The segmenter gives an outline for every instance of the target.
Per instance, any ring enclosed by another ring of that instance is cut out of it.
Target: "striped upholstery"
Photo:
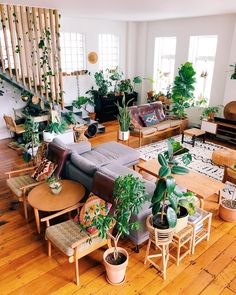
[[[71,248],[72,244],[81,240],[85,240],[78,246],[78,251],[84,251],[89,248],[93,245],[101,242],[103,240],[102,239],[96,236],[89,240],[89,236],[87,232],[82,229],[79,224],[75,223],[73,220],[69,220],[52,226],[49,226],[46,230],[46,237],[59,249],[65,254],[68,256],[72,256],[74,253],[74,249]]]
[[[20,176],[14,177],[7,179],[7,184],[9,187],[13,192],[16,196],[21,197],[22,195],[22,190],[20,188],[27,185],[31,184],[36,183],[36,181],[32,179],[30,175],[29,174],[25,174]]]

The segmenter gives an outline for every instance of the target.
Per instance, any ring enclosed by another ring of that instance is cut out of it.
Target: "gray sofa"
[[[98,145],[94,148],[91,148],[91,144],[88,142],[84,142],[66,145],[60,139],[54,139],[53,142],[59,146],[67,150],[69,155],[64,166],[62,177],[64,178],[73,180],[79,182],[85,186],[90,193],[91,191],[112,203],[113,201],[113,197],[114,181],[118,176],[123,175],[132,174],[142,179],[141,174],[130,168],[129,167],[138,163],[139,159],[139,154],[137,151],[122,144],[114,142],[109,142]],[[149,200],[142,206],[142,208],[137,216],[132,216],[133,221],[137,220],[140,225],[139,231],[131,230],[129,237],[137,246],[139,245],[148,239],[148,235],[145,224],[146,218],[151,212]],[[143,179],[145,183],[147,193],[150,199],[152,197],[155,187],[154,183]]]

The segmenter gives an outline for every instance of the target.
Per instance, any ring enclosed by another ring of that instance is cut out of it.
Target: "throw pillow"
[[[38,166],[31,176],[34,180],[38,181],[42,181],[47,179],[47,178],[51,176],[57,167],[57,165],[49,160],[45,158],[44,158],[40,165]]]
[[[97,231],[96,227],[92,226],[92,222],[94,217],[98,214],[96,211],[99,207],[99,214],[106,215],[108,214],[111,208],[112,204],[102,199],[95,195],[91,194],[81,209],[80,212],[79,216],[77,215],[74,219],[75,222],[79,222],[82,226],[86,228],[87,231],[91,234],[93,234],[97,232]]]
[[[152,112],[152,113],[145,114],[141,116],[141,118],[143,122],[144,126],[146,126],[146,127],[154,125],[158,123],[160,121],[157,118],[156,114],[154,113],[156,112]]]
[[[132,126],[137,129],[141,129],[142,127],[138,121],[134,118],[132,116],[131,121],[131,126]]]

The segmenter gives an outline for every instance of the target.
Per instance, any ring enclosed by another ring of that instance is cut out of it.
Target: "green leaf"
[[[160,203],[157,203],[153,204],[152,208],[152,212],[153,216],[157,214],[160,210]]]
[[[176,184],[175,180],[172,176],[168,176],[166,180],[166,185],[168,193],[169,194],[170,194],[174,191]]]
[[[172,156],[174,151],[173,150],[172,141],[170,139],[167,141],[168,149],[168,154],[170,158]]]
[[[182,175],[190,173],[188,172],[190,171],[186,168],[181,166],[173,166],[171,170],[171,173],[174,174]]]
[[[168,194],[168,198],[172,208],[176,211],[178,206],[178,202],[177,197],[173,194],[169,195]]]
[[[151,202],[153,203],[160,202],[163,198],[164,193],[166,189],[166,181],[163,179],[161,179],[157,181],[157,184],[153,195],[152,200]]]
[[[166,177],[166,176],[170,175],[171,171],[170,167],[166,166],[162,166],[159,170],[159,174],[160,178]]]
[[[167,217],[168,223],[171,228],[174,228],[176,225],[177,221],[177,217],[176,213],[172,207],[168,207],[167,210]]]
[[[192,160],[192,155],[188,153],[186,155],[185,153],[182,157],[182,162],[185,164],[183,165],[187,165],[186,166],[190,164]]]
[[[163,154],[159,153],[161,154],[158,154],[158,162],[159,162],[161,166],[167,166],[167,162]]]
[[[190,201],[186,199],[183,199],[179,201],[179,206],[181,206],[185,208],[188,212],[189,215],[191,215],[195,213],[196,209],[196,208],[193,202]]]

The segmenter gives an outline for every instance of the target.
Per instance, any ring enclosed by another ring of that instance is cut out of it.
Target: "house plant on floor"
[[[121,106],[118,102],[117,105],[119,113],[117,117],[119,123],[119,127],[118,136],[119,140],[128,140],[129,138],[129,132],[131,117],[130,113],[128,109],[128,105],[131,100],[126,104],[125,101],[125,96],[123,96],[122,102]]]
[[[151,201],[152,205],[152,218],[149,218],[152,226],[160,230],[172,230],[176,227],[175,231],[179,231],[187,225],[188,214],[192,214],[195,212],[194,199],[194,195],[189,192],[182,192],[176,185],[175,178],[170,174],[186,174],[189,172],[187,168],[179,165],[177,158],[177,156],[181,156],[181,161],[184,165],[188,165],[191,161],[191,156],[188,152],[188,149],[184,148],[179,142],[169,138],[168,143],[168,149],[166,152],[158,154],[158,161],[161,166],[159,170],[159,179],[156,184],[156,188]]]
[[[32,117],[27,115],[24,125],[25,132],[23,134],[23,139],[25,143],[26,153],[25,155],[24,153],[24,159],[28,158],[27,157],[27,155],[29,159],[34,158],[34,157],[36,153],[40,142],[39,135],[39,123],[33,121]]]
[[[190,108],[193,103],[194,93],[194,89],[195,91],[194,85],[196,81],[195,77],[196,73],[193,68],[192,63],[188,62],[184,63],[179,69],[178,75],[175,77],[174,82],[172,89],[172,96],[173,106],[172,110],[174,114],[174,115],[178,116],[178,118],[182,119],[186,118],[187,114],[186,115],[185,109]]]
[[[139,179],[139,178],[132,175],[128,175],[124,176],[120,176],[115,180],[114,189],[114,194],[113,215],[105,215],[97,214],[96,218],[93,219],[93,224],[99,231],[99,236],[104,238],[108,235],[114,243],[114,247],[110,248],[105,251],[103,256],[105,268],[106,268],[108,282],[115,285],[123,283],[125,279],[125,274],[128,261],[128,254],[126,250],[118,246],[118,242],[121,236],[129,234],[129,229],[138,229],[139,225],[138,222],[131,223],[130,220],[132,214],[137,215],[142,205],[146,199],[145,187],[144,182]],[[98,213],[100,208],[99,207],[97,211]]]

